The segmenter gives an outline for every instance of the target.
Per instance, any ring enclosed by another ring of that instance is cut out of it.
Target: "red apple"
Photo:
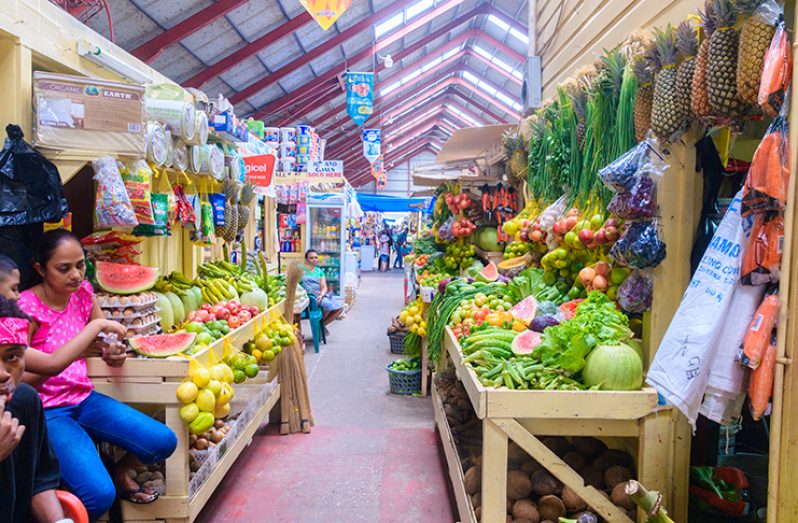
[[[240,319],[242,324],[247,322],[251,320],[252,316],[252,314],[247,310],[240,310],[237,316]]]
[[[608,242],[614,242],[618,240],[620,235],[617,228],[612,226],[605,227],[605,235]]]
[[[253,317],[258,315],[260,312],[259,308],[255,306],[253,306],[249,308],[249,311]]]
[[[595,233],[594,238],[595,242],[600,245],[605,244],[607,241],[605,229],[601,228],[603,229],[600,229]]]
[[[207,303],[201,306],[201,310],[210,311],[210,310],[212,307],[212,305]]]
[[[218,320],[225,320],[231,316],[231,313],[226,309],[222,308],[215,314],[215,318]]]
[[[592,230],[586,228],[579,231],[578,236],[579,241],[585,245],[589,245],[593,240],[594,235]]]
[[[235,329],[239,327],[241,325],[241,321],[238,316],[230,316],[227,320],[228,325],[231,329]]]
[[[202,309],[198,311],[196,311],[196,314],[195,319],[200,322],[204,323],[210,320],[210,314],[208,310]]]

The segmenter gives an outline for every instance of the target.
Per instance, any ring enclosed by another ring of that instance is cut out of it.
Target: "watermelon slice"
[[[148,291],[154,286],[160,275],[160,269],[138,265],[121,264],[99,261],[96,264],[96,280],[101,289],[112,294],[127,295]]]
[[[537,301],[534,296],[528,296],[528,297],[519,302],[508,311],[513,315],[513,317],[519,320],[528,326],[533,319],[535,318],[538,306]]]
[[[493,262],[491,262],[481,270],[477,276],[475,280],[487,283],[494,282],[498,280],[499,275],[498,266]]]
[[[145,356],[157,358],[162,358],[185,352],[193,346],[196,338],[196,333],[186,333],[166,334],[134,337],[128,340],[131,347],[138,353]]]
[[[514,354],[518,356],[527,356],[531,355],[535,348],[542,343],[541,334],[530,330],[526,330],[515,337],[511,345],[511,349]]]

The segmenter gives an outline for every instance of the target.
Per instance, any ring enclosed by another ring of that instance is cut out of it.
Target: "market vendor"
[[[33,319],[30,346],[44,354],[29,353],[28,371],[47,377],[38,387],[44,407],[50,441],[61,465],[61,481],[82,501],[92,520],[96,520],[112,506],[118,490],[122,498],[138,504],[153,502],[159,496],[149,489],[144,489],[128,476],[129,469],[165,460],[174,450],[178,441],[175,434],[163,424],[129,406],[95,391],[88,377],[85,356],[97,352],[109,366],[118,367],[124,364],[126,355],[121,340],[126,331],[120,324],[105,319],[93,296],[92,286],[85,280],[85,261],[82,247],[78,239],[66,230],[54,230],[46,233],[36,242],[34,267],[42,282],[21,294],[18,306]],[[112,480],[96,450],[95,440],[108,442],[130,452],[115,466]],[[58,354],[70,354],[68,365],[55,361]]]
[[[13,300],[0,295],[0,522],[19,523],[33,520],[42,523],[67,522],[56,494],[59,483],[59,465],[48,440],[48,434],[41,400],[35,390],[20,381],[24,372],[29,322]]]
[[[338,318],[343,311],[343,306],[340,301],[329,292],[325,276],[322,270],[318,265],[319,258],[317,250],[310,249],[305,254],[305,259],[303,276],[301,284],[308,294],[310,298],[316,300],[323,312],[322,320],[325,330],[325,334],[328,334],[327,325]]]

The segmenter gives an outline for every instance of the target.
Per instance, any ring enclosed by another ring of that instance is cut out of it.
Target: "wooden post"
[[[32,111],[31,107],[32,91],[32,54],[30,49],[22,44],[19,39],[9,35],[3,35],[0,39],[0,91],[3,95],[3,102],[0,106],[0,128],[5,136],[4,128],[9,124],[18,124],[22,128],[27,140],[31,142],[32,124]]]
[[[500,522],[506,520],[506,490],[508,439],[506,433],[491,420],[486,418],[483,422],[483,442],[482,467],[482,494],[481,521],[490,522]]]

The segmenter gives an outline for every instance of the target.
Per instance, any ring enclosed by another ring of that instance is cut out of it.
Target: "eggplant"
[[[542,333],[546,327],[558,326],[560,322],[553,316],[549,315],[545,315],[543,316],[538,316],[532,320],[529,326],[530,329],[536,332]]]

